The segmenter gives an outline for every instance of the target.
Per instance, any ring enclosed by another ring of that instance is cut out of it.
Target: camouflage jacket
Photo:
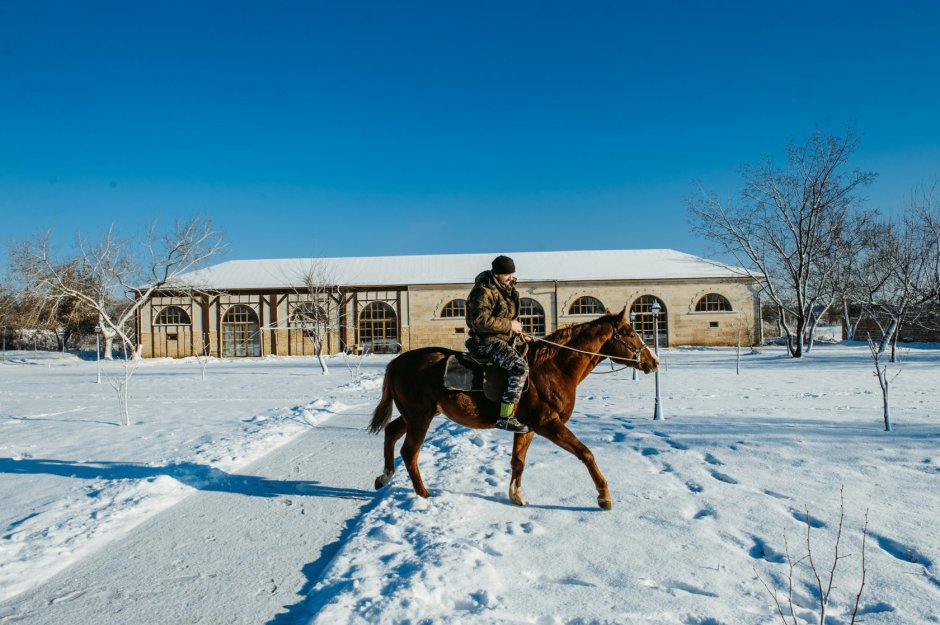
[[[476,277],[475,284],[468,297],[466,311],[466,322],[469,327],[470,345],[479,346],[501,341],[509,343],[512,339],[511,322],[519,316],[520,308],[520,296],[512,284],[504,287],[497,282],[490,271],[484,271]]]

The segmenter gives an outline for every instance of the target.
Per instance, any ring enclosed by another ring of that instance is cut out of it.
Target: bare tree
[[[34,331],[44,331],[54,336],[60,351],[65,351],[73,337],[85,335],[93,331],[97,319],[95,310],[79,298],[72,296],[65,296],[57,298],[47,298],[26,289],[23,294],[19,308],[22,324]],[[90,286],[82,283],[87,278],[79,274],[78,263],[72,260],[63,263],[55,269],[61,274],[63,283],[68,284],[71,288],[78,289],[86,288]]]
[[[342,292],[337,285],[337,281],[327,265],[323,261],[311,260],[302,268],[299,278],[302,287],[298,289],[305,299],[292,313],[290,322],[292,326],[303,331],[304,337],[311,340],[323,375],[329,373],[323,352],[328,336],[340,329],[340,317],[339,312],[346,301]]]
[[[838,250],[853,249],[856,232],[848,226],[851,216],[859,211],[859,190],[873,180],[875,174],[854,169],[848,172],[848,162],[860,139],[850,127],[843,135],[828,135],[819,130],[803,145],[792,143],[786,148],[787,164],[780,169],[768,159],[742,168],[743,186],[739,191],[740,203],[726,202],[699,186],[699,194],[687,199],[692,229],[716,245],[720,253],[732,256],[747,272],[760,280],[763,291],[778,308],[790,355],[799,359],[804,353],[804,342],[811,339],[815,326],[834,300]]]
[[[938,274],[940,270],[940,228],[933,230],[936,213],[940,213],[929,192],[922,189],[913,194],[902,216],[898,220],[882,222],[874,234],[865,238],[865,243],[858,254],[854,296],[859,307],[867,310],[870,318],[882,333],[877,352],[882,355],[891,346],[890,362],[896,362],[896,348],[902,327],[906,325],[926,324],[938,303]]]
[[[865,212],[853,215],[854,221],[849,226],[856,235],[849,240],[841,240],[839,249],[834,254],[835,269],[833,275],[836,303],[839,307],[839,314],[845,333],[845,339],[851,341],[855,340],[859,324],[871,313],[866,303],[868,290],[865,284],[871,281],[864,267],[867,259],[867,251],[873,248],[880,235],[881,229],[877,220],[877,214],[873,212]]]
[[[924,256],[925,271],[924,300],[940,305],[940,181],[936,181],[930,185],[923,186],[913,193],[911,203],[911,215],[915,230],[918,234],[920,247]]]
[[[211,359],[209,344],[204,342],[200,353],[195,354],[196,360],[200,367],[202,381],[206,382],[206,372],[208,364]]]
[[[222,250],[222,237],[208,218],[194,217],[187,220],[179,220],[169,229],[160,232],[154,222],[144,236],[135,240],[120,238],[113,224],[97,243],[90,245],[79,238],[76,255],[67,262],[58,260],[51,249],[49,233],[34,240],[14,244],[11,255],[12,265],[19,275],[27,294],[52,306],[59,306],[62,302],[74,300],[94,311],[106,340],[105,357],[111,356],[111,339],[117,337],[126,356],[135,358],[139,355],[133,332],[134,320],[139,309],[155,291],[166,288],[182,288],[185,283],[181,276],[201,265]],[[120,391],[126,397],[130,374],[125,371],[125,387]],[[74,266],[77,280],[72,279],[73,273],[62,268]],[[123,297],[123,305],[116,305],[115,300]],[[122,411],[122,422],[128,420]]]
[[[883,352],[872,339],[869,334],[868,343],[875,369],[875,376],[877,377],[882,393],[884,431],[891,431],[891,424],[889,408],[889,389],[890,385],[900,372],[896,373],[892,379],[888,380],[888,375],[887,366],[881,363],[880,358]]]
[[[870,316],[883,332],[878,347],[879,354],[883,354],[890,343],[892,347],[891,362],[895,361],[895,351],[896,339],[903,323],[916,306],[920,297],[919,273],[923,267],[912,232],[905,224],[887,222],[881,235],[873,242],[861,267],[861,275],[865,289],[864,293],[865,299],[860,301],[870,312]]]

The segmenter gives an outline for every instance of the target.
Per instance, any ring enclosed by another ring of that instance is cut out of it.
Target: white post
[[[96,341],[96,358],[97,380],[97,384],[101,383],[100,356],[101,349],[100,344],[101,328],[97,326],[95,327]]]
[[[636,314],[633,310],[630,313],[630,321],[631,325],[635,330]],[[632,380],[635,381],[638,379],[637,373],[637,369],[635,366],[632,371]]]
[[[0,335],[2,335],[2,362],[5,363],[5,354],[6,350],[5,345],[5,334],[6,326],[0,326]]]
[[[661,407],[660,378],[658,367],[655,374],[655,403],[653,420],[664,420]],[[653,315],[654,325],[654,343],[655,353],[658,359],[659,355],[658,320],[661,308],[657,300],[651,305],[651,311]]]

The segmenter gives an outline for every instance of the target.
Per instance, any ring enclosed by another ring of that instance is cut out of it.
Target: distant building
[[[181,357],[204,353],[220,357],[314,354],[314,333],[323,337],[324,353],[338,353],[344,350],[388,353],[434,345],[462,349],[465,338],[465,299],[478,273],[488,269],[496,254],[505,253],[516,259],[518,288],[522,297],[522,321],[527,332],[541,337],[567,325],[588,321],[607,310],[620,311],[626,305],[637,329],[649,343],[653,342],[652,304],[658,300],[662,310],[659,318],[660,345],[736,345],[740,331],[744,343],[760,341],[758,282],[740,270],[669,249],[565,252],[497,252],[482,254],[228,261],[182,276],[179,290],[155,293],[141,308],[138,316],[138,333],[144,357]],[[317,289],[305,286],[304,275],[314,276]]]

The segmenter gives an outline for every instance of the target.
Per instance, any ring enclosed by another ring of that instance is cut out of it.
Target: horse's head
[[[608,313],[604,318],[612,324],[613,330],[611,338],[607,340],[599,351],[616,363],[631,366],[646,373],[655,372],[659,366],[659,360],[652,350],[643,340],[627,320],[626,307],[618,314]]]

